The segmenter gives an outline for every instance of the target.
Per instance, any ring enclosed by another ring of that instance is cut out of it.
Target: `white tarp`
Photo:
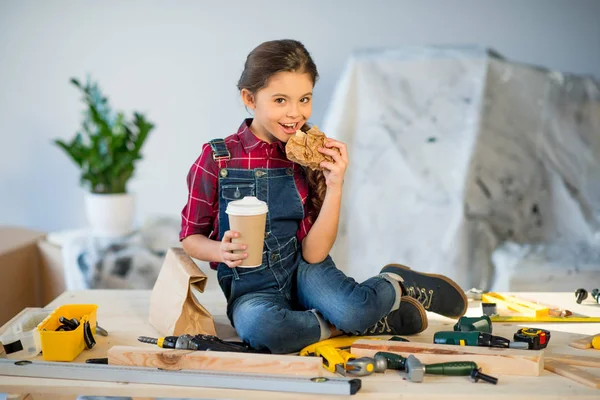
[[[600,249],[600,83],[590,78],[564,74],[508,61],[486,48],[419,47],[358,53],[350,59],[333,96],[323,127],[324,133],[348,143],[350,154],[339,234],[332,255],[340,269],[360,281],[374,275],[387,263],[401,263],[423,271],[442,273],[452,277],[464,288],[477,287],[487,290],[492,284],[494,275],[493,252],[510,248],[502,258],[518,269],[518,258],[527,257],[528,252],[504,244],[551,246],[552,252],[569,253],[574,264],[582,252],[599,259]]]

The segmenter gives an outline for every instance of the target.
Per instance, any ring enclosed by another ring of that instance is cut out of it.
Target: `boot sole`
[[[452,280],[445,276],[437,274],[432,274],[419,272],[415,271],[408,267],[400,264],[387,264],[380,272],[389,272],[394,273],[393,268],[401,269],[411,274],[414,274],[440,280],[451,286],[461,296],[463,304],[463,309],[457,314],[446,313],[444,314],[440,314],[450,318],[459,318],[465,314],[467,310],[468,306],[468,300],[463,290]],[[434,310],[430,310],[430,311],[438,313],[438,312]],[[389,271],[385,270],[389,268]]]

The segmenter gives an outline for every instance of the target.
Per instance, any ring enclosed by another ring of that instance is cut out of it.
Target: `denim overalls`
[[[254,196],[267,203],[269,209],[266,220],[264,248],[261,266],[249,268],[230,268],[224,263],[218,264],[217,275],[219,284],[227,300],[227,315],[241,339],[256,349],[267,349],[274,353],[288,353],[295,352],[312,343],[328,338],[330,334],[329,322],[342,331],[353,334],[360,334],[373,325],[380,319],[399,306],[399,287],[397,282],[383,277],[372,277],[360,285],[339,271],[329,256],[320,264],[310,264],[302,259],[300,245],[295,236],[304,214],[304,208],[296,186],[292,168],[254,169],[234,169],[226,167],[228,152],[222,139],[217,139],[210,142],[215,160],[219,163],[219,241],[229,228],[228,216],[225,212],[228,202],[248,196]]]

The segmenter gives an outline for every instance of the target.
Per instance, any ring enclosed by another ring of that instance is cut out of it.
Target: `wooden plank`
[[[586,356],[566,354],[546,353],[544,359],[546,361],[550,360],[557,361],[567,364],[572,365],[584,366],[591,367],[600,368],[600,357]]]
[[[78,396],[76,395],[54,394],[47,394],[33,393],[29,395],[31,396],[33,400],[76,400]]]
[[[256,354],[229,352],[197,351],[168,349],[150,349],[131,346],[113,346],[108,352],[109,364],[114,365],[151,367],[169,370],[176,370],[185,369],[236,372],[275,374],[294,376],[308,376],[317,377],[323,375],[322,359],[318,357],[303,357],[286,355]]]
[[[384,341],[359,340],[352,345],[351,349],[352,353],[359,357],[366,356],[372,357],[377,351],[385,351],[398,354],[407,357],[412,354],[425,364],[455,361],[472,361],[477,363],[485,374],[495,374],[529,376],[539,376],[543,368],[543,350],[524,350],[480,347],[474,346],[462,346],[422,343],[410,342]]]
[[[597,376],[590,373],[581,369],[556,360],[546,360],[544,367],[545,369],[572,380],[593,388],[600,389],[600,376]]]
[[[569,346],[580,349],[584,349],[583,350],[592,348],[592,341],[594,337],[600,335],[600,333],[594,335],[582,338],[583,339],[576,340],[569,343]]]

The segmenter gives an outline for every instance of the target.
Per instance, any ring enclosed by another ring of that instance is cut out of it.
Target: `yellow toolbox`
[[[84,336],[85,332],[84,327],[89,325],[92,335],[96,334],[97,305],[93,304],[68,304],[57,308],[45,319],[37,326],[40,336],[42,354],[44,360],[51,361],[71,361],[77,357],[86,347],[86,342]],[[64,317],[68,319],[75,319],[80,322],[76,329],[68,331],[56,331],[63,324],[59,321],[60,317]]]

